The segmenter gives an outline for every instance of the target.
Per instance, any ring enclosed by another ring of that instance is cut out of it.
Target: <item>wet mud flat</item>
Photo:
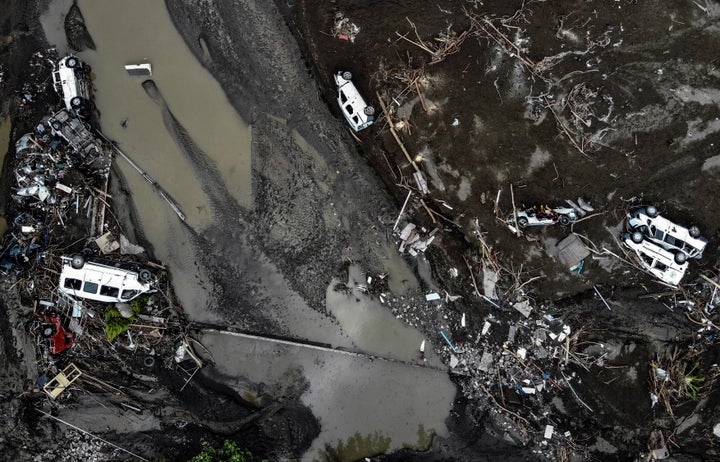
[[[684,176],[694,166],[712,172],[712,158],[697,152],[689,141],[662,150],[656,134],[690,135],[673,121],[647,136],[662,155],[679,154],[677,169],[658,174],[651,186],[641,188],[632,175],[597,185],[601,193],[588,189],[604,168],[597,161],[605,154],[610,167],[627,168],[627,152],[588,152],[589,161],[558,133],[547,110],[525,120],[525,94],[543,79],[534,80],[505,53],[493,51],[489,40],[470,39],[454,54],[426,70],[436,88],[422,81],[422,96],[439,108],[435,114],[421,112],[419,98],[408,114],[413,134],[400,132],[411,151],[423,153],[432,181],[431,209],[448,216],[449,221],[423,258],[406,258],[416,270],[421,288],[406,298],[385,296],[391,313],[426,332],[436,352],[449,364],[460,358],[450,372],[461,393],[448,420],[449,436],[434,437],[429,452],[407,449],[377,458],[388,460],[584,460],[629,460],[646,451],[647,434],[658,426],[674,437],[676,453],[691,460],[714,454],[712,430],[717,414],[717,396],[712,385],[711,365],[716,362],[712,332],[698,336],[676,295],[639,298],[663,290],[635,271],[605,272],[594,260],[580,277],[567,274],[545,256],[540,241],[519,240],[496,222],[492,207],[497,188],[513,182],[517,201],[561,200],[582,194],[606,214],[594,219],[614,227],[624,215],[625,187],[649,195],[655,203],[667,198],[661,188],[669,177]],[[448,5],[336,3],[339,10],[362,27],[354,45],[327,35],[337,12],[323,2],[297,2],[255,5],[242,2],[170,2],[167,8],[192,51],[216,77],[240,113],[254,125],[253,206],[218,205],[220,220],[194,238],[218,295],[213,310],[238,325],[266,333],[290,333],[292,324],[273,315],[282,301],[263,292],[264,278],[241,283],[257,248],[313,310],[324,311],[329,272],[345,281],[348,262],[359,262],[374,275],[382,274],[383,258],[378,241],[387,236],[405,196],[395,175],[411,173],[402,154],[380,124],[360,134],[359,155],[335,107],[331,72],[346,68],[349,57],[362,90],[371,96],[376,88],[404,88],[405,84],[372,77],[382,59],[384,68],[423,68],[428,58],[412,45],[397,50],[388,44],[411,27],[404,16],[409,16],[426,42],[450,23],[460,31],[470,24],[467,14]],[[249,395],[241,400],[222,370],[211,370],[201,377],[202,395],[180,395],[178,405],[166,411],[162,433],[135,432],[137,449],[147,448],[150,436],[168,434],[167,447],[196,447],[199,439],[210,435],[193,425],[217,419],[239,423],[253,407]],[[605,10],[586,24],[587,4],[567,4],[561,12],[542,2],[529,4],[527,34],[545,38],[529,42],[528,60],[539,63],[557,34],[585,50],[589,42],[572,38],[590,35],[598,53],[620,40],[606,31],[629,31],[622,8]],[[462,257],[479,266],[471,222],[477,216],[488,243],[515,264],[526,263],[524,280],[540,274],[545,277],[527,286],[534,302],[530,318],[507,306],[497,310],[473,295],[471,278]],[[299,402],[307,383],[290,367],[283,412],[236,437],[258,454],[301,454],[319,430],[315,419]],[[700,400],[680,399],[672,419],[661,403],[651,407],[647,382],[659,378],[656,369],[672,364],[665,356],[675,345],[688,350],[694,339],[708,380]],[[620,121],[639,118],[635,111],[698,110],[647,96],[648,83]],[[705,15],[712,20],[714,11],[685,11],[669,18],[696,27],[702,36]],[[713,219],[677,200],[675,214],[690,215],[712,236]],[[563,359],[562,344],[538,337],[562,334],[565,325],[571,326],[571,359]],[[423,304],[425,293],[443,288],[464,298]],[[546,389],[515,394],[513,380],[543,383]],[[501,4],[477,12],[512,17],[518,6]],[[527,232],[548,242],[562,238],[565,229]],[[597,242],[610,238],[601,225],[580,229]],[[425,211],[416,204],[409,218],[432,228]],[[707,303],[707,286],[680,300]],[[574,89],[575,64],[557,74]],[[485,351],[494,357],[494,368],[478,374]],[[595,114],[604,119],[611,102],[600,96]],[[661,61],[641,46],[633,52],[655,64]],[[624,148],[636,146],[635,137],[626,133],[618,142]],[[710,143],[714,142],[713,126],[697,122]],[[387,22],[377,22],[377,11],[369,8],[388,7]],[[699,99],[694,89],[686,88],[679,102]],[[599,83],[591,80],[582,93],[591,99]],[[627,293],[635,278],[650,290]],[[594,295],[593,284],[598,284],[612,310]],[[42,427],[44,444],[52,444],[51,430]],[[542,438],[549,424],[557,430],[552,439]],[[437,328],[445,331],[455,344],[447,346]],[[629,165],[644,172],[649,166],[636,160]],[[215,189],[217,203],[229,198],[224,191]],[[294,32],[305,55],[300,55],[289,32]],[[554,87],[556,102],[569,88]],[[508,186],[504,186],[502,209],[507,210]],[[558,29],[546,26],[548,17],[557,18]],[[658,4],[652,4],[657,17],[667,19]],[[164,377],[169,386],[178,385],[179,377]],[[688,186],[703,189],[711,177]],[[370,288],[371,296],[379,298],[386,290]],[[647,75],[648,64],[640,62],[638,74]],[[623,61],[602,55],[599,63]],[[467,314],[468,328],[461,327],[461,313]],[[487,334],[480,333],[485,322],[492,324]],[[32,441],[39,432],[14,441]],[[618,3],[612,7],[635,8],[634,4]],[[690,40],[682,28],[677,40]],[[457,86],[466,77],[474,85]],[[515,337],[509,341],[509,328],[515,327]],[[380,182],[366,162],[386,181]],[[696,103],[710,114],[715,109]],[[178,408],[190,409],[193,419]],[[452,212],[435,198],[453,206]]]

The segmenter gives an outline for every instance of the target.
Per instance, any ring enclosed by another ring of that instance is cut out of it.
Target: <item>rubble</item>
[[[335,21],[332,28],[332,36],[344,40],[348,40],[354,44],[356,38],[360,31],[360,27],[350,21],[350,19],[344,16],[343,12],[337,12],[335,15]]]

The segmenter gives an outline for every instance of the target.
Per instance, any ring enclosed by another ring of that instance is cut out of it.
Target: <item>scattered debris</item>
[[[335,21],[332,28],[332,36],[344,40],[348,40],[353,43],[360,31],[360,27],[354,23],[350,22],[349,18],[345,17],[343,13],[337,12],[335,15]]]

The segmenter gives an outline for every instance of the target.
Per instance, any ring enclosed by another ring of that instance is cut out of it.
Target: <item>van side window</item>
[[[347,110],[348,114],[353,114],[354,112],[352,105],[347,105],[346,108],[346,112]]]
[[[64,287],[68,289],[75,290],[80,290],[82,283],[82,281],[78,279],[70,278],[66,278],[64,283]]]
[[[340,91],[339,94],[340,94],[340,98],[343,104],[347,102],[348,100],[348,99],[344,92]]]
[[[100,295],[112,297],[117,297],[119,293],[119,288],[104,285],[100,287]]]
[[[86,281],[83,288],[83,291],[89,293],[93,294],[97,293],[98,289],[98,284],[87,281]]]
[[[134,297],[138,294],[138,290],[131,290],[127,289],[122,291],[122,295],[120,298],[124,300],[126,300],[130,299]]]

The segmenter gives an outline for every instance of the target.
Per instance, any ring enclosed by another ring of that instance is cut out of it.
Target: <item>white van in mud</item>
[[[68,111],[75,112],[79,116],[85,115],[90,99],[90,85],[89,66],[74,56],[70,55],[60,59],[55,65],[55,68],[52,74],[53,82],[55,91],[62,97],[65,107]]]
[[[352,74],[348,70],[335,73],[334,77],[338,90],[337,100],[343,114],[353,130],[357,132],[366,128],[373,124],[375,111],[374,107],[367,104],[352,81]]]
[[[141,269],[135,266],[135,270],[128,269],[118,261],[115,266],[98,262],[85,261],[84,256],[76,255],[72,257],[62,256],[62,268],[59,285],[60,292],[75,297],[83,298],[100,302],[111,303],[128,302],[141,294],[155,291],[153,274],[147,269]]]
[[[689,258],[700,259],[708,241],[700,235],[700,229],[696,226],[686,228],[671,221],[661,216],[655,206],[649,206],[632,209],[628,214],[628,228],[634,241],[639,242],[645,238],[673,253],[676,263],[681,264]]]
[[[677,263],[675,256],[672,252],[649,240],[644,240],[640,232],[636,231],[632,233],[625,232],[620,235],[623,244],[634,252],[637,257],[637,261],[643,268],[643,269],[663,282],[674,287],[678,285],[683,277],[688,267],[688,262]]]

